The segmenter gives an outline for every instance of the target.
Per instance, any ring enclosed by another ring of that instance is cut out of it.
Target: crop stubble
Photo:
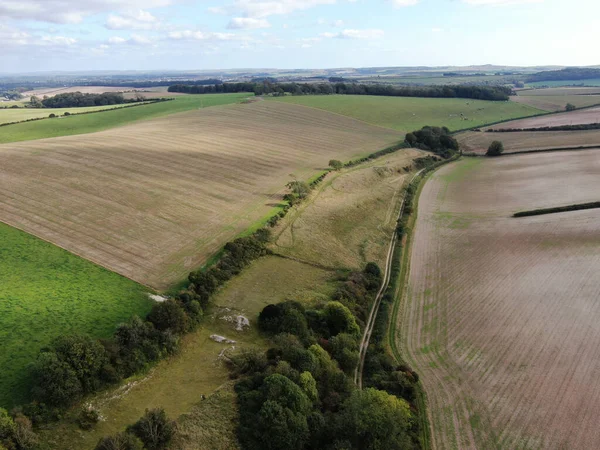
[[[555,205],[587,200],[599,191],[600,155],[594,152],[567,152],[486,160],[465,160],[441,169],[425,184],[421,196],[412,252],[403,337],[409,358],[421,375],[428,396],[434,448],[553,448],[587,449],[600,447],[600,433],[595,423],[600,411],[600,386],[597,375],[600,370],[599,344],[600,286],[597,276],[600,265],[600,212],[592,210],[517,219],[508,216],[516,209],[542,204]]]
[[[185,276],[227,241],[269,212],[281,199],[282,186],[294,176],[304,180],[332,158],[345,160],[377,150],[401,139],[400,134],[329,113],[275,102],[209,108],[148,121],[99,133],[1,145],[2,164],[0,170],[0,219],[133,279],[156,288],[163,288]]]

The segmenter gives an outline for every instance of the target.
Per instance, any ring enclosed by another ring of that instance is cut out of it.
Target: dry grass
[[[291,174],[300,179],[307,179],[332,158],[345,160],[377,150],[403,138],[399,133],[326,112],[277,102],[261,102],[249,104],[208,108],[143,122],[98,133],[2,145],[0,151],[3,163],[0,172],[0,212],[4,221],[142,283],[161,289],[186,276],[189,271],[199,266],[227,241],[267,214],[280,202],[283,185],[291,179]]]
[[[440,169],[425,185],[420,199],[410,267],[409,286],[402,331],[409,359],[419,373],[426,389],[433,436],[433,448],[552,448],[587,449],[600,447],[600,436],[596,424],[600,408],[600,386],[598,382],[600,331],[597,325],[600,315],[600,286],[595,275],[600,268],[600,211],[591,210],[517,219],[509,217],[514,210],[573,203],[595,198],[600,190],[598,154],[593,152],[564,152],[493,159],[467,159]]]
[[[469,132],[461,133],[456,136],[464,152],[470,152],[484,155],[492,141],[498,140],[504,143],[505,153],[533,150],[544,150],[558,148],[600,145],[600,130],[587,130],[583,131],[558,131],[536,132],[513,132],[501,133]]]
[[[140,105],[144,103],[134,103],[115,105],[88,107],[54,108],[16,108],[0,109],[0,124],[24,121],[26,120],[40,118],[49,118],[50,114],[55,114],[57,117],[51,120],[64,120],[62,116],[66,113],[77,114],[92,112],[96,112],[118,108],[128,107],[134,105]]]
[[[128,87],[100,86],[71,86],[73,87],[57,88],[42,88],[24,92],[21,94],[25,97],[37,96],[41,98],[45,96],[52,97],[59,94],[77,92],[93,94],[99,94],[107,92],[123,92],[133,90],[136,88]]]
[[[328,267],[356,269],[362,269],[367,262],[374,261],[383,268],[390,236],[396,225],[399,192],[408,176],[403,168],[411,165],[412,159],[422,154],[419,150],[410,149],[399,151],[393,154],[342,172],[331,174],[307,202],[303,204],[296,210],[292,210],[275,230],[276,241],[273,249],[278,253]]]
[[[511,100],[520,103],[528,105],[541,110],[554,112],[557,111],[565,111],[565,107],[569,103],[579,108],[592,106],[600,104],[600,95],[582,95],[578,94],[572,95],[567,94],[563,95],[520,95],[511,97]]]
[[[594,123],[600,123],[600,107],[591,108],[556,114],[547,115],[516,120],[502,123],[488,127],[491,129],[521,128],[532,128],[567,125],[572,125]]]

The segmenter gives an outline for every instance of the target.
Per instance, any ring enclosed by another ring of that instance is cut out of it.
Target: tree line
[[[111,92],[107,92],[100,94],[95,94],[76,92],[71,92],[69,93],[64,93],[42,99],[38,104],[39,99],[32,97],[32,106],[39,106],[49,108],[85,107],[100,106],[105,106],[137,102],[139,99],[126,100],[122,93]]]
[[[382,84],[363,84],[339,82],[335,83],[275,83],[266,81],[258,83],[254,82],[228,83],[207,86],[186,84],[176,84],[169,87],[167,91],[194,94],[227,93],[248,92],[257,95],[318,95],[336,94],[345,95],[365,95],[411,97],[450,98],[465,98],[496,101],[507,101],[512,92],[511,87],[498,86],[457,85],[453,86],[397,86]]]
[[[559,70],[549,71],[544,71],[529,75],[526,79],[527,82],[559,81],[566,80],[580,80],[600,78],[600,69],[592,68],[585,68],[571,67]]]
[[[487,129],[486,132],[493,132],[497,133],[508,132],[534,132],[538,131],[542,132],[547,131],[576,131],[593,130],[600,129],[600,123],[590,123],[586,124],[563,125],[553,126],[538,127],[522,128],[507,128],[491,129]]]

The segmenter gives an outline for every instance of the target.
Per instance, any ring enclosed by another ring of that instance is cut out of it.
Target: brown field
[[[517,90],[519,96],[550,96],[585,95],[596,94],[600,95],[600,87],[559,87],[555,88],[531,89],[525,89]]]
[[[497,140],[501,141],[504,145],[505,153],[534,150],[545,150],[557,148],[600,145],[600,130],[586,130],[582,131],[558,131],[536,132],[509,132],[503,133],[467,132],[456,135],[463,151],[469,153],[485,154],[492,141]]]
[[[45,96],[51,97],[60,94],[75,92],[94,94],[99,94],[107,92],[123,92],[126,99],[134,98],[139,95],[145,98],[170,97],[186,94],[174,93],[167,92],[168,87],[139,88],[118,86],[120,87],[108,86],[71,86],[73,87],[55,88],[45,88],[24,92],[22,95],[28,100],[32,96],[37,96],[41,98]]]
[[[600,154],[595,151],[564,152],[491,159],[468,158],[442,168],[427,181],[421,193],[410,264],[409,283],[402,322],[402,339],[409,361],[419,373],[427,394],[433,449],[582,449],[600,448],[600,433],[596,419],[600,413],[600,355],[597,350],[600,345],[600,285],[597,274],[600,270],[600,210],[588,210],[517,219],[510,217],[514,211],[596,200],[600,191]]]
[[[494,125],[488,128],[492,129],[515,128],[532,128],[552,126],[571,125],[594,123],[600,123],[600,107],[591,108],[556,114],[547,115],[515,120]]]
[[[415,149],[407,149],[359,166],[329,175],[316,192],[296,210],[292,210],[274,231],[276,238],[272,249],[280,254],[332,268],[362,269],[370,260],[384,267],[390,237],[395,227],[399,196],[402,186],[409,176],[402,168],[411,166],[411,161],[424,153]]]
[[[280,201],[283,187],[292,177],[307,179],[332,158],[346,160],[378,150],[402,138],[401,133],[372,126],[353,119],[320,111],[277,102],[260,102],[250,104],[215,107],[178,114],[97,133],[1,145],[0,188],[0,217],[2,221],[47,240],[130,278],[156,288],[163,288],[185,277],[189,271],[199,266],[227,241],[267,215]]]
[[[567,95],[523,95],[519,93],[519,95],[511,97],[511,100],[516,102],[521,103],[546,111],[554,112],[557,111],[564,111],[568,102],[579,108],[594,106],[600,104],[600,95]]]

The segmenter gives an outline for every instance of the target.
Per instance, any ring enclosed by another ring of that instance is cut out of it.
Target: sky
[[[278,68],[283,69],[390,66],[434,66],[488,64],[530,66],[539,65],[600,65],[597,44],[600,40],[600,3],[596,0],[188,0],[0,0],[0,73],[52,71],[129,70],[199,70],[245,68]]]

